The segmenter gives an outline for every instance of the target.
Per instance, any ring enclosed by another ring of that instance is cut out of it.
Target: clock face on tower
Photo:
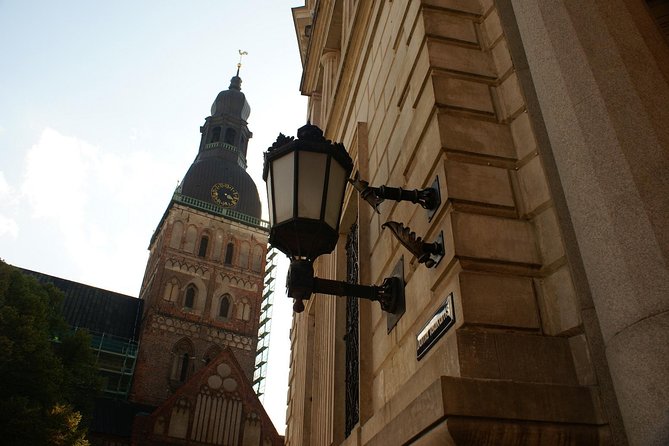
[[[211,189],[211,196],[213,201],[221,206],[229,208],[234,207],[238,203],[240,196],[239,192],[231,185],[227,183],[216,183]]]

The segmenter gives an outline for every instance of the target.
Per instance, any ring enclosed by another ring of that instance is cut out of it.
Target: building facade
[[[134,439],[135,444],[181,444],[186,441],[208,444],[274,445],[282,442],[253,390],[254,383],[264,379],[262,365],[255,360],[267,357],[258,353],[259,332],[268,301],[264,296],[268,225],[261,218],[261,206],[256,185],[246,171],[246,157],[248,142],[252,135],[247,126],[250,107],[241,89],[241,78],[237,75],[232,78],[228,89],[219,93],[200,131],[202,135],[198,154],[175,193],[150,242],[150,254],[139,297],[144,301],[139,346],[130,399],[134,403],[157,406],[153,414],[135,426]]]
[[[211,114],[201,128],[202,137],[198,154],[177,190],[156,230],[149,246],[150,254],[140,294],[144,307],[140,347],[131,399],[141,403],[160,404],[194,373],[214,358],[226,347],[233,351],[249,381],[253,380],[267,241],[266,223],[262,222],[259,197],[255,184],[246,171],[246,149],[250,135],[246,121],[251,110],[240,88],[241,79],[235,76],[229,89],[220,93],[212,106]],[[163,376],[156,376],[156,367],[163,371]]]
[[[426,445],[573,444],[660,445],[669,443],[669,268],[669,55],[666,1],[596,0],[590,2],[518,0],[309,0],[292,11],[303,65],[301,92],[309,97],[308,117],[331,140],[344,143],[362,177],[374,186],[387,185],[409,189],[431,187],[437,179],[442,203],[433,215],[410,203],[385,201],[377,213],[350,188],[346,192],[339,244],[333,254],[317,259],[316,276],[378,285],[399,266],[405,279],[406,311],[392,328],[376,303],[316,295],[293,320],[286,437],[287,445]],[[429,243],[443,236],[445,256],[432,268],[422,264],[381,225],[390,220],[401,222]]]

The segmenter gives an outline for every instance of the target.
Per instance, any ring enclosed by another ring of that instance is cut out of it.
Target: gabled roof
[[[278,446],[284,444],[283,437],[279,435],[232,352],[226,348],[211,362],[196,373],[167,400],[148,416],[137,415],[133,429],[133,444],[156,445],[184,444],[184,440],[201,445],[216,444],[243,444],[251,444],[261,446]]]
[[[83,284],[26,269],[18,268],[23,272],[35,278],[41,283],[51,283],[66,294],[62,306],[62,313],[67,323],[72,327],[85,328],[91,332],[119,337],[125,339],[138,340],[139,334],[139,325],[141,321],[142,300],[137,298]]]

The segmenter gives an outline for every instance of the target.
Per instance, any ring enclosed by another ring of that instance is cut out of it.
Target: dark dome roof
[[[211,117],[226,115],[237,117],[245,121],[247,121],[250,114],[250,107],[244,95],[241,91],[241,78],[235,75],[232,79],[228,90],[222,91],[219,93],[212,105],[211,110]]]
[[[261,205],[256,185],[247,172],[235,162],[218,156],[197,159],[191,166],[185,176],[181,186],[181,193],[186,196],[216,205],[217,204],[212,198],[211,193],[212,187],[218,183],[230,184],[239,194],[239,199],[236,205],[228,208],[259,219],[261,219]]]

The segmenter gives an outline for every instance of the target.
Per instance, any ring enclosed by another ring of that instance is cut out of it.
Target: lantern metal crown
[[[438,190],[406,191],[400,188],[372,188],[357,177],[353,180],[349,179],[354,164],[342,144],[326,140],[318,127],[308,123],[297,131],[297,139],[280,134],[276,141],[264,154],[263,179],[267,185],[270,222],[269,242],[289,257],[291,262],[287,280],[288,296],[295,298],[294,311],[301,312],[304,308],[303,300],[308,300],[313,292],[343,296],[351,296],[380,302],[382,310],[396,315],[404,311],[404,282],[402,277],[387,277],[380,286],[359,285],[314,277],[313,262],[319,256],[333,251],[339,237],[339,224],[346,185],[349,181],[375,209],[384,199],[409,200],[433,211],[440,203]],[[443,242],[425,243],[401,223],[388,222],[387,227],[391,228],[396,237],[419,258],[420,262],[432,267],[443,255]]]

